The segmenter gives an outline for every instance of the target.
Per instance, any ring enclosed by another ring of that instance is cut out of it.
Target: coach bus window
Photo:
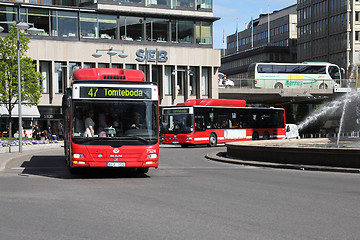
[[[277,65],[273,65],[273,73],[285,73],[285,66],[283,65],[284,66]]]
[[[258,65],[258,73],[272,73],[273,70],[272,69],[273,66],[271,65]]]
[[[329,71],[329,75],[330,75],[332,79],[340,79],[340,72],[339,68],[338,68],[334,66],[330,66],[328,70]]]

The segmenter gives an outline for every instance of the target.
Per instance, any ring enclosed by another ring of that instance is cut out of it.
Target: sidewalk
[[[30,155],[30,156],[36,153],[40,152],[44,150],[60,148],[62,149],[62,147],[64,144],[63,142],[59,142],[57,143],[45,144],[27,145],[23,145],[23,149],[22,147],[23,152],[19,154],[19,146],[12,146],[11,148],[11,152],[9,152],[9,147],[0,147],[0,172],[4,170],[7,163],[15,159],[23,157]]]
[[[355,173],[360,173],[360,169],[356,168],[351,168],[320,166],[313,165],[293,164],[287,164],[268,162],[254,161],[237,159],[233,158],[227,156],[227,152],[220,152],[216,153],[209,153],[204,157],[210,160],[233,164],[237,164],[246,166],[250,166],[270,168],[291,169],[297,170],[320,171],[332,172]]]

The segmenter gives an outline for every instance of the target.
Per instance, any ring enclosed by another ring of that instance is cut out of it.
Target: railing
[[[303,138],[337,138],[339,134],[340,133],[308,133],[306,134],[300,134],[300,137]],[[358,131],[354,131],[350,132],[345,132],[340,134],[340,137],[345,138],[360,138],[360,132]]]
[[[230,79],[225,80],[219,80],[219,88],[248,88],[253,89],[251,88],[264,89],[323,89],[346,88],[356,88],[358,87],[355,80],[344,79],[342,80],[335,80],[337,81],[331,80],[301,79],[259,79],[255,80],[251,79],[236,79],[238,80]]]

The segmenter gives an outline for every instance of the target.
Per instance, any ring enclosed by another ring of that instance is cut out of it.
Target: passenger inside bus
[[[80,109],[76,109],[75,118],[73,119],[74,133],[79,134],[77,135],[82,136],[84,134],[85,130],[83,115],[82,110]]]
[[[106,137],[106,134],[105,129],[107,129],[111,127],[112,125],[112,120],[110,115],[109,108],[107,107],[105,107],[102,112],[99,116],[98,133],[99,137]]]
[[[94,110],[91,109],[88,113],[88,117],[85,120],[85,137],[94,137],[94,128],[95,124],[93,120],[94,118]]]

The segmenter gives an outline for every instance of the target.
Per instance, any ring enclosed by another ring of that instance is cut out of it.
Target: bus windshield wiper
[[[135,135],[126,135],[126,137],[131,137],[141,141],[145,143],[148,143],[148,140],[142,137]]]

